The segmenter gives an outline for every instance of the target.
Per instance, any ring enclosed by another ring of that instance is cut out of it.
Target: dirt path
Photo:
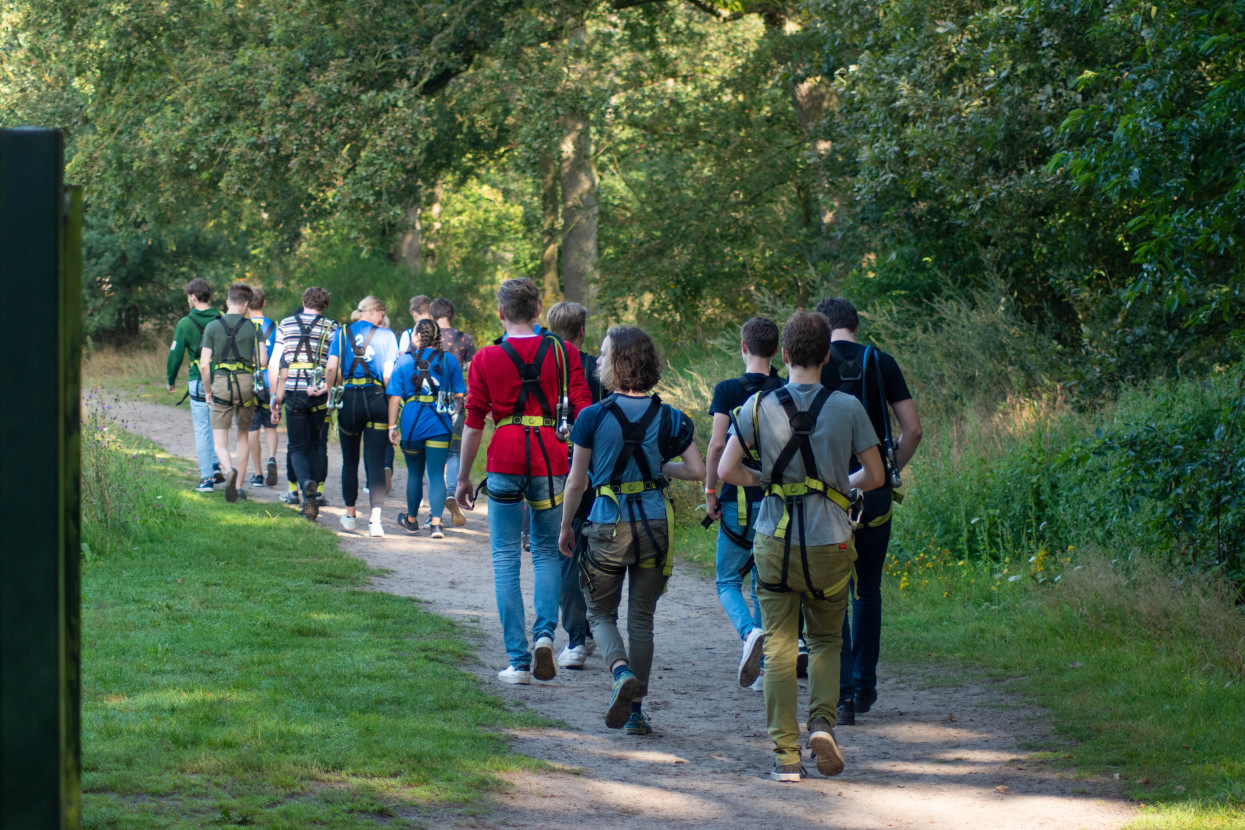
[[[762,696],[735,683],[740,644],[718,603],[712,583],[687,567],[679,568],[658,607],[654,674],[646,706],[656,731],[649,737],[629,737],[603,726],[610,681],[599,655],[591,657],[584,671],[561,671],[555,681],[515,687],[496,682],[494,674],[506,663],[495,603],[485,516],[478,510],[464,529],[449,529],[445,540],[406,536],[393,522],[404,501],[405,470],[397,470],[385,511],[386,538],[374,539],[341,530],[340,460],[331,440],[328,508],[321,511],[320,524],[338,532],[344,550],[389,572],[375,582],[377,589],[420,599],[430,611],[455,619],[480,633],[480,664],[473,669],[497,696],[529,706],[565,727],[516,731],[515,749],[563,768],[565,773],[512,775],[513,790],[495,796],[501,811],[482,817],[464,817],[451,826],[523,828],[595,828],[706,827],[747,830],[787,825],[860,829],[943,826],[970,830],[1004,828],[1121,828],[1136,815],[1112,782],[1084,779],[1027,759],[1028,752],[1060,748],[1041,715],[1008,692],[1006,684],[961,677],[953,686],[931,668],[882,665],[878,704],[854,726],[836,730],[848,765],[844,774],[830,780],[814,776],[794,785],[768,781],[772,752],[765,734]],[[149,403],[121,401],[112,412],[138,432],[183,457],[195,455],[188,411]],[[254,500],[275,501],[280,489],[252,491]],[[523,572],[525,595],[530,598],[530,560]],[[284,435],[278,459],[284,480]]]

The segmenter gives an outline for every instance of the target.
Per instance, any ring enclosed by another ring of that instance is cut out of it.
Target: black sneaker
[[[271,487],[276,486],[278,479],[278,468],[274,457],[269,457],[267,461],[265,485]]]
[[[228,471],[225,478],[225,498],[226,502],[232,503],[237,501],[238,493],[237,484],[238,472],[235,468],[231,467]]]
[[[797,762],[792,764],[779,765],[776,760],[770,774],[770,778],[776,781],[788,783],[798,783],[803,775],[807,774],[801,763]]]
[[[286,504],[296,506],[300,504],[300,494],[295,490],[288,490],[280,496],[278,500]]]
[[[838,715],[837,723],[844,726],[855,725],[856,708],[854,700],[850,697],[839,702],[837,707]]]
[[[215,483],[225,483],[225,475],[218,462],[213,464],[213,479]]]
[[[876,691],[861,691],[856,694],[854,699],[855,711],[862,714],[869,712],[871,708],[877,700],[877,695]]]
[[[315,482],[309,480],[303,484],[303,492],[304,500],[303,515],[310,521],[314,521],[318,518],[319,506],[317,496],[317,486]]]
[[[407,512],[398,512],[397,521],[400,527],[410,535],[418,535],[420,531],[418,522],[410,522]]]
[[[816,760],[818,772],[827,776],[834,776],[840,774],[845,766],[845,762],[836,742],[833,729],[825,718],[819,717],[812,720],[809,724],[810,735],[808,745]]]
[[[803,637],[798,639],[798,650],[796,668],[797,677],[802,678],[806,678],[810,652],[807,643]]]

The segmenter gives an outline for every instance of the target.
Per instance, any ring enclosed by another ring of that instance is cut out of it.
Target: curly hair
[[[661,376],[661,364],[654,342],[644,331],[636,327],[624,326],[612,326],[605,337],[610,341],[607,360],[603,362],[600,375],[602,385],[608,389],[638,392],[646,392],[656,386]]]

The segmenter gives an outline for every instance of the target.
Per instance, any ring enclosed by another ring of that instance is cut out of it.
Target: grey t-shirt
[[[876,446],[877,436],[864,408],[855,397],[835,390],[827,399],[810,437],[820,478],[844,495],[849,492],[849,465],[853,455]],[[762,486],[769,486],[772,466],[792,435],[788,416],[773,391],[761,398],[758,408]],[[846,512],[829,499],[814,495],[805,499],[805,545],[812,546],[837,544],[848,540],[853,533]],[[756,532],[774,537],[785,506],[781,498],[774,496],[763,499],[756,523]],[[806,410],[823,387],[819,384],[788,384],[785,388],[791,392],[793,400],[801,410]],[[756,434],[753,423],[754,394],[740,408],[738,422],[742,440],[750,446]],[[806,474],[802,457],[798,452],[788,464],[783,478],[786,482],[803,481]],[[788,532],[794,546],[800,539],[796,515],[791,515]]]

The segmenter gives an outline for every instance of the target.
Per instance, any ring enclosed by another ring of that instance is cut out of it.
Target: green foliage
[[[538,724],[529,714],[511,712],[462,667],[474,651],[455,624],[423,612],[408,599],[363,589],[374,572],[336,547],[336,537],[286,512],[194,494],[185,488],[189,464],[173,474],[161,470],[175,465],[113,428],[104,483],[113,501],[92,500],[84,519],[87,540],[106,535],[112,545],[90,549],[83,562],[83,827],[97,828],[187,828],[218,824],[281,828],[419,827],[463,804],[480,811],[480,795],[502,786],[501,774],[534,765],[508,751],[506,730]]]

